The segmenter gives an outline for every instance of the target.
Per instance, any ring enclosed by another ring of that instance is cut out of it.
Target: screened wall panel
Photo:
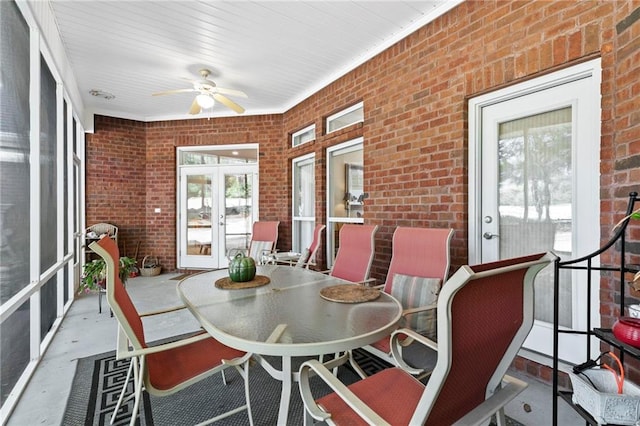
[[[40,199],[41,205],[40,212],[41,238],[41,273],[54,265],[57,259],[57,248],[55,243],[57,239],[57,182],[56,175],[57,131],[56,108],[56,82],[45,60],[41,56],[41,96],[40,119],[40,183]]]
[[[25,217],[29,218],[30,182],[29,157],[30,153],[29,66],[29,29],[15,3],[2,1],[0,5],[0,34],[2,71],[0,75],[0,103],[2,114],[0,122],[0,219],[1,226],[0,239],[0,303],[4,303],[29,283],[29,252],[30,226]],[[4,342],[5,336],[4,332],[0,337]]]
[[[0,325],[0,334],[2,337],[0,341],[0,377],[2,377],[0,389],[0,395],[1,403],[3,404],[30,361],[30,336],[28,332],[30,328],[30,313],[29,302],[26,302],[4,321]]]
[[[56,274],[41,287],[40,295],[41,305],[41,312],[40,327],[41,330],[40,337],[41,342],[52,327],[57,315],[57,290],[58,274]]]

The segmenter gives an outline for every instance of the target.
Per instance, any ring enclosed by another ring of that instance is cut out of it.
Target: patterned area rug
[[[181,391],[167,397],[155,397],[144,393],[141,411],[136,424],[141,426],[164,425],[192,425],[206,420],[243,403],[244,399],[243,380],[234,368],[226,371],[227,385],[223,384],[220,374],[214,375]],[[127,372],[129,361],[116,361],[114,352],[79,359],[63,421],[64,426],[108,426]],[[274,379],[260,366],[254,365],[250,370],[250,394],[254,423],[258,426],[270,426],[277,424],[278,406],[280,395],[280,383]],[[365,351],[355,350],[355,357],[368,375],[390,366],[378,358],[368,356]],[[303,417],[303,405],[295,385],[291,397],[288,425],[301,425]],[[244,426],[248,424],[247,412],[243,411],[216,423],[221,425]],[[122,407],[113,425],[128,425],[131,419],[132,401]],[[358,380],[358,376],[349,368],[340,367],[339,372],[339,379],[348,384]],[[326,394],[330,391],[322,382],[315,382],[316,395]],[[522,424],[508,418],[507,424],[517,426]],[[279,358],[270,358],[274,365],[278,365]],[[300,358],[294,365],[294,370],[304,360]],[[129,381],[129,391],[134,387]]]
[[[244,399],[243,381],[235,369],[228,369],[226,373],[227,385],[223,384],[220,374],[214,375],[166,398],[155,397],[144,393],[140,417],[136,423],[141,426],[162,425],[183,425],[196,424],[243,403]],[[108,425],[126,376],[129,361],[115,361],[115,352],[79,359],[63,422],[64,426],[99,426]],[[273,425],[277,423],[278,407],[281,385],[259,366],[254,365],[250,370],[250,395],[255,425]],[[302,425],[303,405],[296,385],[292,392],[288,424],[293,425]],[[366,355],[358,350],[356,356],[364,370],[370,373],[389,366],[381,360]],[[114,425],[128,425],[131,420],[132,400],[121,408]],[[217,423],[223,425],[234,425],[243,426],[248,424],[247,414],[243,411]],[[352,383],[359,377],[349,368],[340,368],[339,378],[346,383]],[[317,389],[320,394],[330,392],[323,383],[317,382]],[[294,370],[304,360],[294,360]],[[279,365],[279,358],[269,358],[275,365]],[[129,391],[133,388],[132,382],[129,382]]]

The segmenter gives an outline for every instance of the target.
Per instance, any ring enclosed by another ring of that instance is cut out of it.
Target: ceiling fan
[[[240,114],[246,110],[225,95],[247,98],[247,96],[244,92],[237,90],[218,87],[214,82],[207,78],[212,72],[206,68],[199,71],[202,79],[193,81],[193,88],[171,90],[151,94],[155,96],[188,92],[196,92],[200,93],[194,99],[189,110],[189,114],[198,114],[204,109],[212,108],[217,101]]]

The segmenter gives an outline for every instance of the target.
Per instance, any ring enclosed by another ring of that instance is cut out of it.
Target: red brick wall
[[[279,144],[282,137],[282,118],[279,114],[269,116],[187,120],[149,123],[139,123],[100,116],[96,117],[95,134],[87,136],[87,188],[91,190],[87,195],[87,224],[103,220],[121,226],[120,249],[126,243],[127,253],[132,255],[136,242],[141,241],[139,259],[148,254],[158,258],[165,271],[176,270],[176,146],[216,145],[248,143],[259,143],[260,203],[260,219],[265,220],[277,220],[288,215],[288,208],[281,195],[289,193],[288,184],[283,178],[283,151]],[[109,172],[99,171],[104,157],[116,158],[109,165]],[[290,230],[281,226],[280,241],[290,241]],[[162,213],[155,213],[155,208],[160,208]]]
[[[640,24],[631,17],[640,2],[618,1],[468,1],[398,43],[281,115],[137,124],[124,120],[97,118],[96,133],[88,138],[89,150],[87,184],[88,192],[87,218],[98,219],[97,198],[108,195],[117,199],[127,214],[118,214],[116,222],[132,230],[144,229],[144,251],[160,255],[164,266],[175,266],[175,146],[260,142],[260,219],[281,219],[280,249],[290,246],[290,159],[311,152],[316,152],[317,221],[325,223],[325,148],[360,136],[364,136],[365,188],[370,194],[365,211],[365,222],[378,224],[377,251],[371,275],[383,280],[390,257],[391,236],[396,225],[454,227],[452,270],[467,261],[467,188],[468,180],[467,101],[471,97],[595,57],[602,57],[601,224],[603,239],[610,235],[611,226],[620,219],[629,191],[640,190],[640,45]],[[364,101],[365,123],[326,136],[322,130],[325,116],[359,101]],[[119,159],[108,176],[97,176],[91,161],[118,146],[129,147],[125,140],[130,133],[136,135],[135,166],[129,154],[111,153]],[[314,142],[290,149],[288,134],[315,122],[318,136]],[[602,301],[614,301],[618,285],[605,276],[602,281]],[[618,315],[613,304],[605,302],[601,309],[605,325]],[[141,203],[127,204],[133,199],[145,198],[144,212],[139,211]],[[640,241],[640,228],[636,225],[631,234]],[[629,255],[637,260],[640,246]],[[162,215],[152,213],[156,206],[162,207]],[[604,258],[603,263],[616,260]]]
[[[120,252],[133,257],[137,241],[144,243],[147,224],[144,209],[140,207],[145,204],[147,191],[146,164],[146,134],[144,124],[134,121],[97,116],[95,124],[95,134],[88,134],[86,140],[86,226],[101,222],[112,223],[118,227]]]

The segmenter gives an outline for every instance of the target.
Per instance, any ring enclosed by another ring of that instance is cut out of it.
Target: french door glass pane
[[[248,249],[252,228],[252,195],[253,191],[252,184],[253,174],[249,173],[228,173],[224,175],[225,187],[225,201],[226,231],[225,240],[226,248],[225,253],[232,249]]]
[[[499,158],[499,201],[500,223],[499,231],[500,259],[553,250],[564,258],[571,258],[572,198],[572,171],[571,154],[572,132],[572,115],[571,106],[499,124],[498,154]],[[553,323],[553,269],[549,267],[536,278],[536,319]],[[571,303],[567,303],[560,313],[560,325],[571,326]],[[565,285],[561,290],[561,299],[571,300],[571,285]],[[570,280],[560,280],[561,283],[570,283]]]
[[[206,174],[187,175],[187,253],[190,255],[210,255],[212,240],[211,223],[212,187],[211,176]]]

